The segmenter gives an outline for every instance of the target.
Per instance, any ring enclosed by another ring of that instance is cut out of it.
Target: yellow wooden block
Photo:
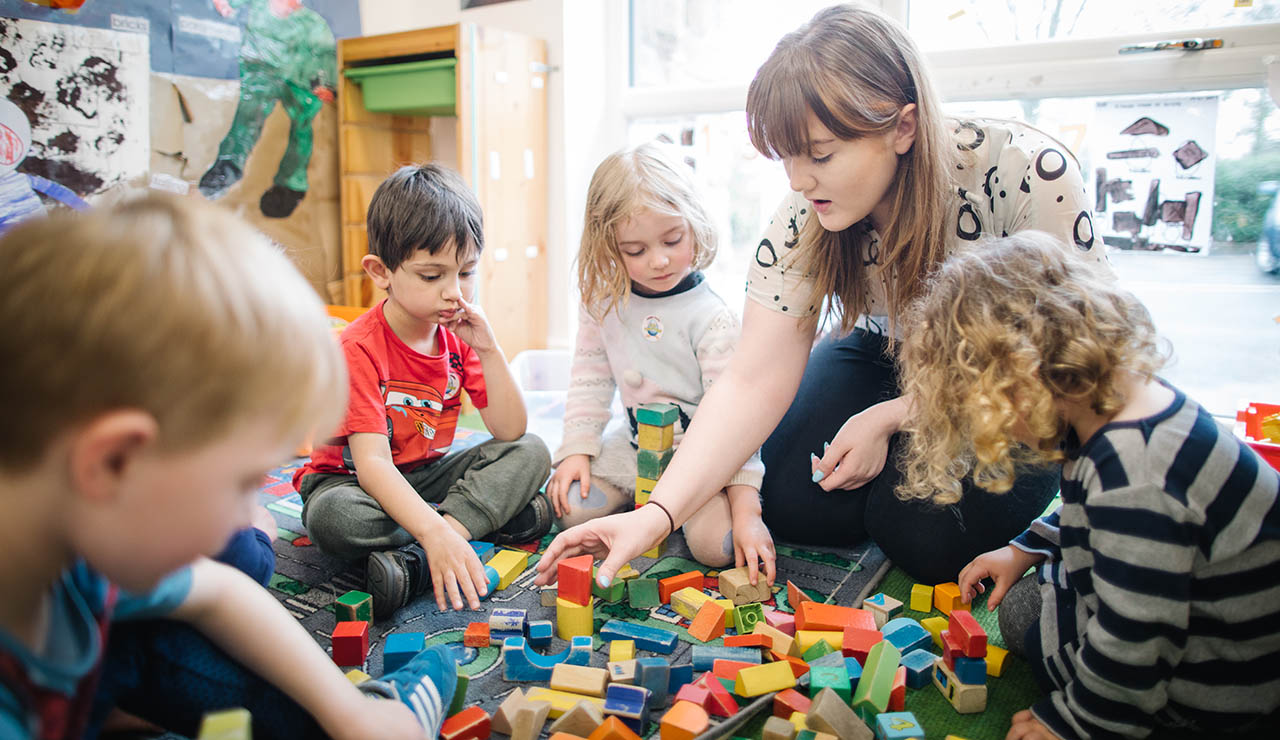
[[[734,694],[744,697],[758,696],[770,692],[783,690],[795,686],[795,676],[789,662],[779,661],[741,669],[736,676]]]
[[[553,667],[550,682],[551,688],[555,690],[598,697],[603,697],[609,678],[608,671],[602,668],[587,666],[572,665],[567,663],[560,663]]]
[[[629,564],[626,564],[615,574],[614,581],[626,581],[638,577],[641,573]]]
[[[604,699],[597,697],[540,687],[534,687],[529,689],[526,695],[526,700],[531,702],[542,701],[550,704],[549,716],[556,719],[582,701],[587,701],[600,707],[603,712]]]
[[[836,651],[841,650],[843,645],[843,632],[835,631],[796,630],[795,640],[801,655],[820,640],[824,640]]]
[[[487,565],[493,567],[499,574],[498,590],[505,589],[518,577],[524,572],[530,553],[517,550],[501,549],[489,561]]]
[[[795,639],[789,635],[769,625],[762,620],[753,627],[753,634],[764,635],[772,640],[771,650],[783,655],[800,657],[800,652],[797,647]]]
[[[920,623],[930,634],[935,647],[941,649],[942,645],[941,631],[948,629],[948,619],[945,617],[931,617],[920,620]]]
[[[1000,677],[1002,673],[1005,660],[1009,652],[1005,649],[988,643],[987,647],[986,664],[986,671],[989,676]]]
[[[635,659],[635,644],[634,640],[615,640],[610,642],[609,647],[609,655],[608,662],[617,662]]]
[[[371,679],[369,675],[359,669],[355,669],[353,668],[344,674],[353,685],[358,685]]]
[[[704,603],[714,599],[697,588],[687,587],[672,593],[671,606],[675,611],[690,620],[694,619]]]
[[[910,610],[921,612],[931,612],[933,608],[933,587],[921,584],[915,584],[912,586],[909,604]]]
[[[635,502],[636,506],[644,505],[648,500],[657,482],[656,480],[637,476],[636,481],[636,487]]]
[[[234,708],[207,714],[203,717],[199,733],[199,740],[250,740],[252,733],[251,729],[252,719],[250,712],[243,708]]]
[[[665,551],[666,543],[665,538],[649,550],[643,553],[641,556],[655,559],[660,558]]]
[[[733,628],[735,623],[735,606],[731,600],[727,599],[720,599],[715,602],[725,609],[725,629]]]
[[[660,427],[646,424],[637,424],[637,443],[640,448],[657,451],[662,451],[673,446],[674,438],[674,424]]]
[[[808,729],[806,724],[807,714],[800,712],[793,712],[788,719],[798,732],[803,730]]]
[[[559,637],[564,640],[569,640],[575,636],[592,636],[594,632],[593,617],[593,609],[591,604],[580,605],[568,600],[558,597],[556,601],[556,612],[557,632]]]

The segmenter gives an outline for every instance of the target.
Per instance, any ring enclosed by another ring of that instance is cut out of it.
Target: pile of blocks
[[[674,455],[674,434],[675,424],[679,417],[679,407],[670,403],[652,403],[639,406],[636,411],[637,431],[637,474],[635,490],[635,505],[637,509],[646,504],[658,480]],[[664,550],[665,539],[642,555],[655,559],[661,556]]]

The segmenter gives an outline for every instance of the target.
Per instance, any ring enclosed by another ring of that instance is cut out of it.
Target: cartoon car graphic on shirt
[[[438,390],[429,385],[399,381],[387,381],[385,388],[385,403],[387,411],[388,434],[393,436],[394,414],[399,414],[412,423],[419,434],[428,439],[435,438],[441,415],[444,410],[444,400]]]

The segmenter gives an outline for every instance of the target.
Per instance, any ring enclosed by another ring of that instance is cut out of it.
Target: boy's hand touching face
[[[1036,719],[1030,710],[1023,710],[1012,716],[1011,725],[1005,740],[1062,740],[1062,738]]]
[[[436,602],[441,611],[447,610],[446,597],[454,610],[462,610],[464,597],[470,609],[476,610],[480,608],[479,596],[485,594],[487,583],[484,568],[474,550],[466,539],[451,527],[446,525],[419,540],[426,553]]]
[[[480,355],[494,351],[497,347],[497,340],[483,311],[477,304],[471,303],[459,297],[460,309],[452,320],[444,324],[445,328],[449,329]]]

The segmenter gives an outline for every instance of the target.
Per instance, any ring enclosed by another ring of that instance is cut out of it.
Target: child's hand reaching
[[[980,555],[968,564],[960,573],[958,580],[962,601],[969,604],[977,594],[985,591],[985,587],[980,581],[984,578],[990,578],[995,582],[987,603],[987,609],[994,609],[999,605],[1009,588],[1021,578],[1029,568],[1043,561],[1045,556],[1026,552],[1010,545]]]
[[[1004,740],[1062,740],[1060,736],[1055,733],[1039,721],[1030,710],[1023,710],[1013,715],[1011,719],[1011,726]]]
[[[758,513],[739,513],[735,511],[732,517],[732,527],[735,561],[735,567],[746,565],[748,569],[749,580],[754,585],[758,582],[760,562],[764,564],[764,576],[768,585],[773,585],[776,573],[776,554],[772,537]]]
[[[452,332],[479,354],[483,355],[497,349],[497,341],[490,324],[482,309],[477,304],[471,303],[459,297],[460,307],[451,320],[443,322],[443,326]]]
[[[556,469],[547,485],[547,492],[551,500],[556,518],[562,518],[569,513],[569,503],[568,498],[570,486],[574,480],[579,481],[581,498],[585,500],[589,493],[591,483],[590,474],[590,456],[583,454],[568,455]]]
[[[443,524],[427,536],[418,539],[426,553],[436,602],[441,611],[447,610],[446,595],[454,610],[463,610],[463,597],[472,610],[480,608],[479,596],[485,594],[487,583],[484,568],[474,550],[466,539],[450,526]]]

